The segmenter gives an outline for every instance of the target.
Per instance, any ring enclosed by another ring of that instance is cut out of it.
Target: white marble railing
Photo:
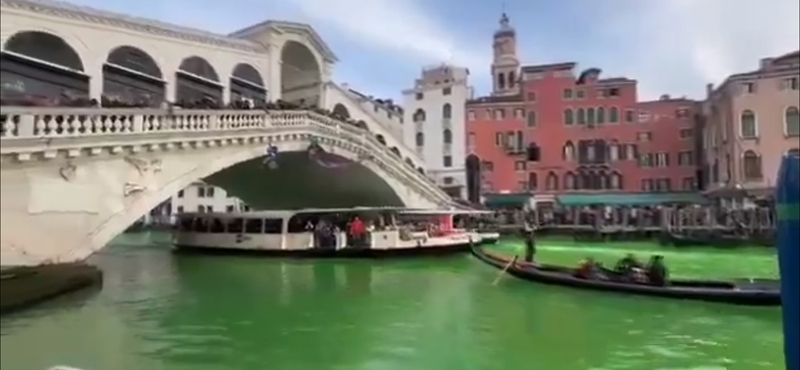
[[[142,135],[155,134],[159,135],[183,133],[191,136],[197,133],[226,134],[247,130],[261,134],[293,127],[302,128],[309,125],[335,133],[345,139],[361,143],[375,158],[391,168],[390,173],[402,174],[416,189],[434,202],[444,205],[450,199],[428,177],[420,173],[387,147],[379,142],[367,131],[352,125],[313,112],[300,110],[274,111],[238,110],[191,110],[133,109],[69,108],[1,107],[0,112],[0,138],[3,144],[2,153],[7,153],[22,144],[34,138],[37,143],[42,139],[103,137],[104,141],[111,137],[118,139],[128,134],[138,142],[142,142]]]

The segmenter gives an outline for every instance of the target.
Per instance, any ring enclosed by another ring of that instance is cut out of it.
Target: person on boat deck
[[[646,270],[648,279],[651,284],[662,286],[666,285],[668,280],[668,271],[663,261],[663,256],[657,255],[652,257],[648,265]]]
[[[530,231],[526,232],[525,239],[525,262],[531,263],[534,261],[536,250],[536,243],[534,231],[530,230]]]
[[[353,246],[360,245],[366,232],[366,228],[364,224],[360,219],[360,218],[356,216],[351,223],[349,229],[349,236],[352,241],[351,245]]]
[[[618,261],[614,269],[619,273],[625,274],[626,275],[630,274],[633,269],[637,268],[641,269],[643,267],[641,263],[636,259],[634,255],[629,253],[623,258]]]
[[[580,261],[578,268],[576,271],[576,275],[581,278],[588,279],[592,279],[596,274],[598,269],[597,266],[597,262],[591,257],[587,257]]]

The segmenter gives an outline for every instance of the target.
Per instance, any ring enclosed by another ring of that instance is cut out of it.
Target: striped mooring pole
[[[778,240],[783,318],[784,346],[785,361],[787,370],[800,370],[800,327],[800,294],[798,287],[800,283],[800,213],[800,157],[788,154],[783,157],[778,176],[776,203],[778,219]]]

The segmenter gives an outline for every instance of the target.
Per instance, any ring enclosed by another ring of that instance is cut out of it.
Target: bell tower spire
[[[518,92],[518,72],[520,63],[517,54],[517,46],[516,33],[505,10],[505,4],[503,4],[503,10],[499,22],[500,27],[494,34],[493,40],[494,52],[494,59],[491,67],[491,71],[493,78],[493,95],[512,95]]]

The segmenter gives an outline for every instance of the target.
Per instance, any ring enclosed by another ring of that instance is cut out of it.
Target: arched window
[[[562,156],[565,161],[573,161],[574,159],[574,151],[575,149],[573,144],[571,141],[567,141],[564,146],[563,148],[563,152]]]
[[[566,172],[564,176],[564,189],[567,190],[571,190],[576,189],[575,185],[575,175],[570,172]]]
[[[383,135],[379,134],[376,135],[376,140],[383,145],[386,145],[386,141]]]
[[[559,190],[558,189],[558,176],[552,171],[550,171],[546,179],[546,190],[553,191]]]
[[[503,73],[499,73],[497,77],[498,90],[499,88],[500,90],[505,89],[505,76]]]
[[[618,108],[614,107],[611,107],[609,110],[609,122],[612,123],[617,123],[619,120],[619,113]]]
[[[616,141],[612,141],[608,146],[608,157],[609,161],[615,161],[619,160],[619,150],[620,150],[619,146]]]
[[[422,132],[418,132],[416,135],[416,146],[420,147],[424,146],[424,135]]]
[[[743,155],[743,169],[744,179],[747,181],[754,181],[761,180],[762,178],[761,158],[758,154],[751,150],[747,150]]]
[[[587,108],[587,114],[586,112],[587,118],[587,123],[590,125],[594,125],[595,121],[595,112],[594,108],[590,108]]]
[[[609,175],[604,172],[605,171],[600,171],[597,176],[598,176],[599,187],[597,188],[602,189],[610,189],[610,180]]]
[[[442,115],[444,119],[451,119],[452,117],[452,108],[451,104],[447,103],[446,102],[443,106],[442,111]]]
[[[564,124],[567,125],[572,125],[574,122],[574,117],[573,110],[568,108],[564,110]]]
[[[742,138],[748,139],[757,137],[758,133],[755,113],[751,110],[745,110],[741,113],[740,120],[740,134]]]
[[[413,121],[416,122],[423,122],[426,120],[426,116],[425,111],[421,109],[417,109],[414,114],[413,117]]]
[[[596,121],[598,125],[604,124],[605,122],[605,108],[603,107],[599,107],[598,109],[597,107],[596,117]]]
[[[399,157],[401,157],[401,153],[399,149],[397,147],[393,147],[390,149],[392,153]]]
[[[785,114],[785,134],[792,137],[796,136],[800,136],[800,111],[797,107],[791,106],[786,109]]]
[[[538,178],[537,173],[531,171],[528,175],[528,186],[529,190],[536,190],[538,187]]]
[[[586,124],[586,117],[585,110],[582,108],[578,108],[577,111],[577,123],[578,125],[582,125]]]
[[[452,144],[452,133],[450,129],[445,129],[443,132],[443,142],[446,144]]]
[[[617,172],[613,172],[610,176],[610,184],[609,184],[611,189],[621,189],[622,187],[622,179],[621,175]]]
[[[534,111],[529,111],[527,115],[527,123],[528,127],[535,127],[537,123],[537,119],[536,112]]]

